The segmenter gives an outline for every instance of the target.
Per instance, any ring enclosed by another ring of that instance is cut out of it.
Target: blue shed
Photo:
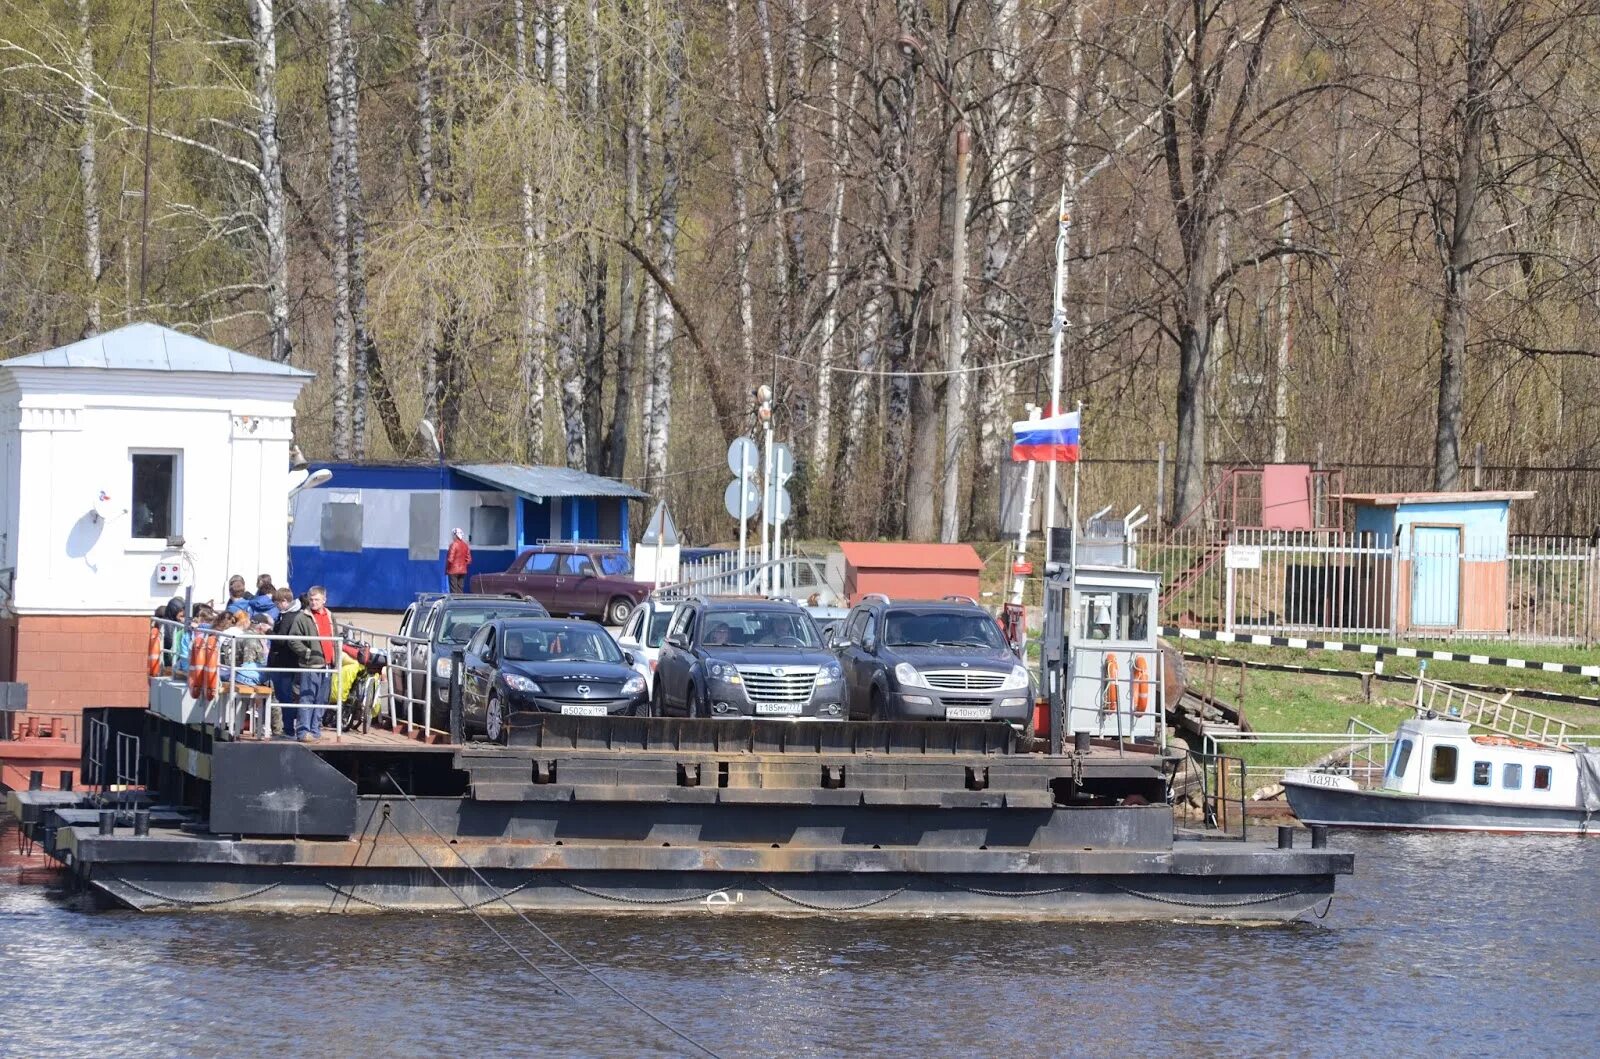
[[[1533,498],[1532,491],[1486,491],[1365,494],[1346,494],[1343,499],[1355,509],[1355,530],[1362,544],[1392,550],[1396,567],[1393,598],[1397,611],[1396,631],[1426,633],[1459,632],[1505,632],[1508,623],[1510,505],[1515,501]]]
[[[620,481],[565,468],[508,464],[449,464],[318,462],[310,465],[312,472],[326,468],[333,477],[322,487],[303,491],[294,498],[289,553],[291,583],[298,591],[317,583],[327,587],[330,608],[400,611],[421,592],[445,590],[444,558],[454,527],[466,530],[472,550],[471,574],[505,570],[521,548],[547,540],[613,542],[624,547],[630,539],[629,501],[649,499],[647,494]]]

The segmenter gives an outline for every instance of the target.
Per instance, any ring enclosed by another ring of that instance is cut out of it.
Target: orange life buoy
[[[160,673],[162,662],[163,633],[159,625],[152,623],[147,648],[147,672],[150,677],[155,677]]]
[[[1119,676],[1119,665],[1115,654],[1109,653],[1104,656],[1104,663],[1102,703],[1102,711],[1118,712],[1120,698],[1117,683]]]
[[[204,636],[197,630],[191,634],[191,641],[188,659],[188,690],[192,697],[200,698],[203,690],[203,682]]]
[[[1131,668],[1132,698],[1134,713],[1148,713],[1151,705],[1151,684],[1148,663],[1145,656],[1141,654],[1134,656]]]
[[[207,643],[204,661],[204,686],[207,698],[215,698],[218,692],[220,677],[220,636],[213,635],[207,638]]]

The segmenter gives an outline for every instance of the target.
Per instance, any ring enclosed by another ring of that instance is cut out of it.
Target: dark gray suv
[[[862,600],[834,635],[831,647],[843,670],[847,705],[851,718],[874,720],[1003,720],[1026,732],[1033,722],[1034,685],[1031,676],[1005,640],[994,617],[969,598],[951,597],[938,601],[893,601],[876,593]]]
[[[815,720],[845,720],[841,667],[826,648],[809,614],[793,603],[760,599],[696,598],[677,605],[659,654],[653,692],[653,714],[716,718],[740,716]]]

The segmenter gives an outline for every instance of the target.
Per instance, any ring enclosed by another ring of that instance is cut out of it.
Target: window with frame
[[[591,576],[595,573],[593,564],[587,556],[581,555],[566,555],[562,564],[562,573],[573,576]]]
[[[1392,775],[1397,778],[1402,778],[1406,774],[1414,743],[1409,739],[1402,739],[1397,745],[1393,765]]]
[[[469,539],[471,544],[487,548],[501,548],[510,546],[510,510],[503,506],[480,505],[471,509],[469,517]]]
[[[557,572],[560,556],[554,553],[541,552],[530,554],[527,558],[522,572],[537,574],[553,574]]]
[[[135,538],[165,540],[178,534],[178,456],[173,453],[148,453],[132,452],[130,456],[132,470],[131,481],[131,536]]]
[[[844,631],[845,638],[855,643],[860,644],[868,612],[864,610],[858,610],[850,616]]]
[[[1149,593],[1142,591],[1095,591],[1084,596],[1081,611],[1080,637],[1085,640],[1145,641],[1149,633]]]
[[[1476,761],[1473,765],[1473,773],[1472,782],[1474,786],[1487,787],[1491,785],[1493,771],[1491,762],[1485,761]]]
[[[1502,788],[1508,790],[1521,790],[1523,780],[1522,776],[1523,766],[1517,763],[1509,763],[1504,765],[1502,773]]]
[[[877,617],[876,613],[868,612],[862,632],[862,638],[861,642],[863,647],[870,650],[876,647],[878,638],[877,623]]]
[[[680,636],[687,637],[693,616],[693,608],[680,608],[674,612],[672,622],[668,630],[668,636]]]
[[[339,552],[360,552],[362,548],[363,524],[363,509],[359,502],[331,501],[323,504],[321,522],[321,546],[324,551]]]
[[[1439,745],[1434,748],[1431,761],[1430,778],[1434,783],[1451,784],[1455,782],[1458,768],[1458,749],[1452,745]]]
[[[472,653],[481,655],[490,635],[491,627],[486,625],[478,630],[473,636],[467,645],[466,650]]]
[[[1549,791],[1552,786],[1552,770],[1550,766],[1535,766],[1532,785],[1534,790]]]

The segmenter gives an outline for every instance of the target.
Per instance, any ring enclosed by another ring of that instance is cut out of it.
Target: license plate
[[[788,703],[756,703],[755,708],[756,715],[800,715],[804,709],[800,704]]]
[[[990,720],[992,715],[991,707],[985,706],[951,706],[946,708],[945,714],[947,720]]]
[[[566,704],[561,707],[561,714],[566,715],[591,716],[605,716],[608,712],[605,706],[596,704]]]

